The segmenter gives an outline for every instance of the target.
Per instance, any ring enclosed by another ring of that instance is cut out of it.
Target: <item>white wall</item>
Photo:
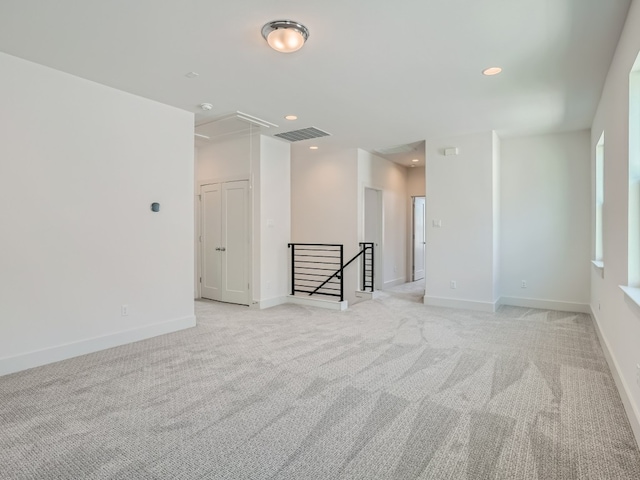
[[[288,272],[289,252],[287,245],[290,241],[291,235],[291,191],[290,144],[270,137],[260,136],[260,143],[260,250],[260,293],[257,299],[261,304],[267,306],[273,303],[279,303],[284,301],[289,292]]]
[[[343,244],[345,261],[353,257],[358,251],[358,155],[355,149],[327,153],[320,151],[292,152],[291,171],[291,222],[293,243],[320,243]],[[346,272],[344,286],[345,298],[351,305],[357,301],[355,293],[358,288],[358,277],[357,266]]]
[[[425,304],[464,307],[485,310],[493,310],[495,306],[493,249],[494,245],[494,183],[493,167],[494,161],[493,132],[448,138],[428,139],[426,149],[426,190],[428,194],[426,227],[426,291]],[[444,156],[444,148],[456,147],[460,150],[458,156]],[[443,225],[439,229],[432,225],[436,219]],[[457,289],[450,289],[450,280],[457,283]]]
[[[558,303],[549,307],[583,312],[589,300],[590,248],[590,196],[589,131],[502,139],[502,218],[501,257],[502,295],[505,303],[512,304],[520,299],[533,299]],[[527,282],[527,288],[520,288],[523,280]]]
[[[412,168],[407,168],[407,195],[409,199],[413,196],[425,196],[426,188],[425,167],[416,167]]]
[[[627,216],[628,212],[629,106],[629,74],[640,50],[640,2],[634,1],[631,5],[623,32],[613,59],[591,131],[591,148],[592,176],[595,159],[595,148],[601,133],[605,131],[604,190],[603,248],[604,276],[593,268],[591,272],[591,308],[603,337],[603,347],[610,356],[610,364],[637,439],[640,443],[640,385],[637,380],[638,370],[636,365],[640,364],[640,308],[632,302],[627,300],[618,286],[627,284],[628,276]],[[591,208],[595,210],[595,196],[592,194]]]
[[[363,150],[358,149],[358,235],[359,241],[364,241],[364,196],[366,187],[382,190],[383,214],[383,237],[382,241],[383,273],[383,284],[385,288],[407,282],[407,204],[406,200],[407,190],[407,168],[394,163]]]
[[[223,137],[212,140],[208,144],[198,147],[198,151],[196,169],[196,179],[199,181],[217,179],[230,179],[234,180],[239,179],[248,179],[251,171],[251,160],[252,146],[251,137],[253,136],[248,133]]]
[[[0,224],[2,228],[2,253],[0,268],[0,374],[6,373],[195,325],[192,296],[193,260],[193,114],[0,53],[0,124],[2,135],[0,146]],[[160,213],[150,212],[151,202],[161,203]],[[128,305],[129,316],[120,316],[122,304]]]

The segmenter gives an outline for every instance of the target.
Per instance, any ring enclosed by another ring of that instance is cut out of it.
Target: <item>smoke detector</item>
[[[212,110],[213,106],[212,104],[208,103],[202,103],[201,105],[200,103],[200,108],[204,111],[208,111]]]

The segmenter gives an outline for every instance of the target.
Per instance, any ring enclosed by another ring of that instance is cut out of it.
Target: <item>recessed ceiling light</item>
[[[199,76],[200,75],[196,72],[195,72],[192,71],[187,73],[184,75],[188,78],[195,78]]]
[[[489,67],[482,71],[483,75],[488,76],[493,76],[501,73],[502,72],[502,68],[500,67]]]
[[[419,162],[419,159],[412,159],[412,162],[415,163]]]
[[[266,23],[262,29],[262,35],[272,49],[284,53],[291,53],[301,49],[309,36],[309,31],[305,26],[297,22],[290,20],[279,20]]]
[[[284,118],[287,120],[294,121],[292,120],[296,120],[299,118],[295,115],[286,115]]]
[[[317,146],[310,146],[309,149],[314,150],[318,150],[319,147]]]

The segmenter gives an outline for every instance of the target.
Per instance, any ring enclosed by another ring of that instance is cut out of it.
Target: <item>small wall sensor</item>
[[[151,204],[151,210],[154,212],[159,212],[160,210],[160,204],[156,202],[155,202]]]
[[[459,149],[455,147],[451,147],[453,148],[445,148],[444,151],[444,155],[447,156],[454,156],[459,154]]]

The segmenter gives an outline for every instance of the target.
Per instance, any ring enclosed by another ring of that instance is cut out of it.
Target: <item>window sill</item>
[[[620,285],[619,287],[624,293],[627,299],[636,304],[636,306],[640,307],[640,288],[636,287],[632,287]]]
[[[594,260],[591,262],[596,269],[600,274],[602,277],[603,275],[604,269],[604,265],[602,261],[598,261]]]

